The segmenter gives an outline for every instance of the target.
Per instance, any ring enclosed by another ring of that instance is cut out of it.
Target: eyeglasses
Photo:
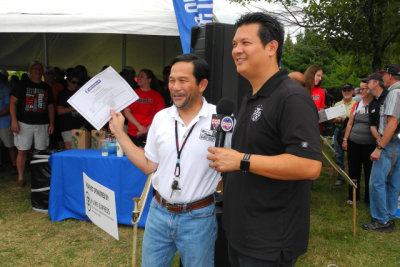
[[[69,81],[73,84],[78,84],[80,82],[76,81]]]
[[[344,92],[349,92],[353,90],[354,89],[346,88],[341,90]]]
[[[365,88],[360,88],[360,90],[368,90],[368,87],[363,87]]]

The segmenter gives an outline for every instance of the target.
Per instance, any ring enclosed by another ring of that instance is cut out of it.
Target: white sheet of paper
[[[346,114],[346,109],[344,104],[342,104],[337,106],[329,108],[319,111],[319,123],[336,118],[340,116],[342,116]]]
[[[113,237],[119,241],[118,227],[116,211],[115,199],[115,195],[114,191],[100,184],[93,180],[89,177],[83,172],[84,193],[85,203],[85,208],[86,214],[93,223],[105,231]]]
[[[124,79],[110,66],[92,78],[77,91],[73,96],[69,98],[67,102],[89,122],[90,122],[93,127],[99,130],[111,119],[110,111],[111,107],[116,113],[119,112],[138,99],[139,97]]]

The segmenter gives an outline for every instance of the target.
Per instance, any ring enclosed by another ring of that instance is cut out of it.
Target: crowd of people
[[[18,174],[16,187],[23,187],[25,166],[29,153],[33,151],[59,151],[72,148],[72,129],[78,129],[83,127],[89,130],[94,129],[67,101],[76,91],[90,79],[87,70],[82,64],[73,68],[69,68],[64,71],[56,67],[48,67],[45,71],[41,62],[35,61],[28,67],[29,76],[24,73],[20,79],[15,75],[9,77],[8,71],[2,70],[0,74],[0,141],[8,150],[14,173]],[[145,69],[141,70],[137,78],[134,68],[129,66],[123,68],[120,74],[140,97],[139,101],[126,108],[124,112],[127,117],[129,131],[132,135],[132,139],[140,138],[140,146],[144,146],[148,129],[155,114],[166,106],[170,106],[170,98],[163,98],[163,85],[166,81],[159,81],[151,70]],[[164,68],[164,79],[168,79],[170,66]]]
[[[236,23],[232,54],[237,72],[250,82],[250,87],[242,102],[232,135],[228,134],[225,140],[225,147],[214,147],[216,136],[210,129],[213,114],[217,113],[215,105],[209,104],[203,96],[209,81],[210,70],[206,61],[193,54],[178,55],[165,70],[165,82],[161,85],[151,70],[142,69],[137,76],[132,66],[124,68],[121,73],[138,95],[140,99],[118,114],[111,110],[110,129],[133,164],[147,174],[153,173],[152,182],[154,193],[146,223],[142,247],[142,266],[169,266],[177,249],[184,266],[213,266],[217,228],[214,192],[223,172],[225,176],[223,196],[223,228],[227,237],[229,260],[232,266],[294,266],[299,256],[307,251],[310,220],[310,198],[312,181],[319,177],[322,166],[322,152],[318,111],[328,108],[326,90],[322,89],[323,69],[316,65],[309,66],[304,74],[297,72],[289,74],[279,67],[284,37],[283,27],[275,17],[260,12],[244,14]],[[395,216],[400,186],[400,64],[389,64],[381,71],[375,72],[362,80],[356,94],[352,84],[346,82],[341,89],[343,98],[333,105],[345,105],[345,115],[335,118],[334,143],[336,163],[344,170],[344,152],[348,153],[348,169],[350,177],[358,187],[356,201],[360,198],[360,181],[363,168],[365,180],[364,201],[370,204],[371,221],[362,225],[363,229],[390,233],[395,227]],[[5,147],[17,147],[15,163],[18,173],[18,186],[22,186],[26,155],[34,142],[35,149],[43,150],[49,145],[49,136],[59,129],[65,148],[71,148],[70,130],[86,123],[66,101],[89,78],[83,66],[66,70],[66,80],[59,85],[55,74],[46,71],[42,82],[43,66],[35,61],[29,68],[30,79],[19,83],[11,89],[1,86],[0,93],[9,95],[10,131],[1,131]],[[336,183],[339,187],[345,181],[339,174]],[[351,204],[353,194],[350,189],[347,203]],[[9,138],[12,130],[15,138]],[[128,130],[123,129],[126,121]]]

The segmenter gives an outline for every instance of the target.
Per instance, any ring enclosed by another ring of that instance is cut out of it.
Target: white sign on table
[[[113,109],[116,113],[119,112],[138,99],[139,97],[125,80],[110,66],[92,78],[77,91],[73,96],[69,98],[67,102],[89,122],[99,131],[111,118],[110,109]]]
[[[115,196],[114,191],[100,184],[93,180],[89,177],[83,172],[83,177],[85,200],[85,208],[86,214],[93,223],[102,229],[116,239],[119,240],[117,217],[116,213]]]

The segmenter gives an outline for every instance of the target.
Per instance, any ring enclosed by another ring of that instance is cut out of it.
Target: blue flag
[[[213,7],[213,0],[173,0],[174,8],[181,41],[182,49],[184,53],[190,53],[190,48],[191,30],[192,26],[200,26],[212,21]]]

